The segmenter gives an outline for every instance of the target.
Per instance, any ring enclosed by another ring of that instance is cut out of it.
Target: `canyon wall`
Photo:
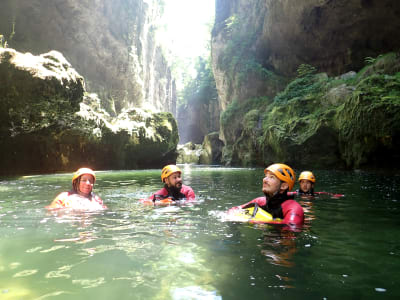
[[[161,8],[158,0],[18,0],[2,0],[0,4],[0,32],[8,41],[8,45],[20,52],[30,52],[36,56],[54,49],[61,52],[72,65],[85,79],[87,91],[98,93],[104,107],[111,113],[116,115],[126,108],[139,107],[146,107],[162,111],[169,111],[176,115],[176,89],[169,65],[155,39],[155,33],[158,23]]]

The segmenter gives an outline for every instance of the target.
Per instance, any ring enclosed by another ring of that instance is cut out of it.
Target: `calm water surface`
[[[293,232],[272,226],[259,226],[223,221],[223,212],[233,206],[241,204],[261,195],[262,169],[244,169],[192,166],[182,166],[185,184],[192,186],[200,200],[196,205],[152,208],[141,205],[136,201],[161,187],[160,170],[98,172],[95,190],[109,207],[105,212],[57,214],[49,213],[44,209],[60,191],[69,190],[72,174],[30,176],[0,180],[0,299],[321,299],[400,299],[400,200],[399,196],[400,176],[387,176],[362,172],[316,171],[317,190],[346,194],[343,198],[335,199],[328,196],[321,196],[312,201],[297,199],[306,210],[307,223],[301,231]]]

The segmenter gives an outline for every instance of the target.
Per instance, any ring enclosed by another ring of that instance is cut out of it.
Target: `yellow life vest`
[[[261,208],[257,206],[254,207],[247,208],[245,209],[241,209],[235,212],[235,219],[237,218],[238,221],[251,222],[259,223],[278,222],[282,220],[279,218],[274,219],[272,215]]]

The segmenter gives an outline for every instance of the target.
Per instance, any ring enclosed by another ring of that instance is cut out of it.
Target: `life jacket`
[[[170,188],[166,185],[161,189],[151,196],[151,198],[153,202],[161,200],[168,198],[174,201],[176,201],[184,199],[190,200],[194,200],[195,196],[193,190],[188,186],[182,185],[182,188],[178,190],[174,188]]]
[[[71,191],[60,193],[53,202],[55,206],[59,208],[74,208],[74,199],[73,201],[74,196],[79,197],[86,198],[91,203],[95,203],[105,209],[106,207],[100,197],[99,197],[92,192],[90,193],[89,197],[83,197],[73,190],[69,190]]]

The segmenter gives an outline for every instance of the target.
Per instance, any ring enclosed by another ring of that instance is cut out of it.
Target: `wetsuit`
[[[175,201],[184,199],[188,201],[194,201],[195,199],[195,194],[192,188],[189,186],[182,185],[181,189],[178,190],[174,188],[170,188],[166,185],[161,189],[148,198],[154,201],[155,201],[164,199],[169,198]]]
[[[272,197],[267,196],[261,197],[256,198],[249,202],[245,204],[239,206],[239,208],[246,208],[254,206],[256,202],[260,207],[272,215],[274,219],[279,217],[283,221],[275,222],[270,223],[281,223],[291,225],[299,225],[303,224],[304,220],[304,213],[303,209],[299,203],[292,199],[290,199],[286,192],[282,194],[278,194]]]

